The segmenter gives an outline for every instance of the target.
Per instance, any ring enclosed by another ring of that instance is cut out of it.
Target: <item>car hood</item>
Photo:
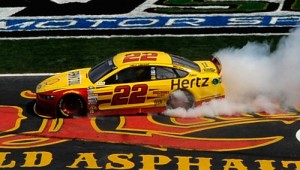
[[[61,73],[59,73],[46,79],[37,85],[36,92],[39,93],[43,92],[61,90],[72,89],[88,87],[88,86],[92,85],[92,84],[87,75],[90,68],[86,68],[82,69],[78,69],[65,72]]]

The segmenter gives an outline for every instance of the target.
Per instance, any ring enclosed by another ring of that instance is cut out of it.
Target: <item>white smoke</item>
[[[283,112],[292,107],[299,106],[300,100],[300,28],[291,31],[290,36],[282,37],[275,51],[271,52],[269,44],[265,43],[250,42],[240,49],[234,48],[228,48],[220,50],[213,55],[217,56],[220,60],[223,68],[222,72],[223,82],[226,88],[226,97],[223,99],[218,99],[205,103],[198,107],[190,109],[187,111],[181,108],[165,111],[164,114],[173,116],[184,117],[199,117],[204,116],[213,117],[219,115],[232,115],[242,113],[260,112],[275,113]]]

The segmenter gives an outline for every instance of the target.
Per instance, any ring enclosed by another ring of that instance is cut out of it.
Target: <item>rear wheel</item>
[[[86,114],[86,108],[83,99],[76,95],[68,95],[66,96],[65,96],[61,99],[60,100],[58,104],[58,109],[62,116],[67,117],[85,116]]]
[[[186,90],[180,89],[181,90],[177,90],[171,93],[167,100],[167,109],[175,109],[180,107],[185,109],[187,110],[195,106],[195,101],[194,97],[190,92]]]

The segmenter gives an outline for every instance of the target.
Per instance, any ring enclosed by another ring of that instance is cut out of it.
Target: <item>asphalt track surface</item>
[[[245,114],[235,117],[198,118],[190,119],[173,118],[162,115],[146,115],[67,119],[43,119],[36,116],[32,111],[33,100],[30,91],[34,91],[36,84],[46,77],[22,76],[18,77],[0,77],[0,113],[3,117],[0,121],[0,168],[9,169],[30,169],[34,168],[49,169],[151,169],[196,169],[200,167],[204,169],[293,169],[300,168],[300,144],[295,135],[300,128],[299,115],[294,112],[271,115],[260,113]],[[24,91],[29,93],[24,95]]]
[[[34,101],[34,87],[47,76],[18,76],[16,77],[0,77],[0,169],[47,169],[51,170],[58,169],[141,169],[145,170],[158,169],[173,169],[186,170],[190,169],[213,170],[243,170],[247,169],[252,170],[258,169],[265,170],[300,169],[300,142],[296,137],[300,138],[300,116],[298,112],[281,113],[270,115],[263,113],[244,113],[236,117],[195,118],[189,119],[174,118],[161,115],[112,116],[92,118],[64,119],[43,119],[35,115],[32,109]],[[177,34],[184,35],[222,33],[287,33],[291,27],[274,27],[270,28],[250,27],[240,28],[156,29],[142,29],[138,31],[134,29],[108,30],[95,30],[21,31],[0,31],[0,37],[20,37],[98,35],[134,35]],[[93,15],[108,14],[120,14],[127,13],[144,1],[136,0],[136,4],[125,0],[123,5],[116,6],[120,1],[109,1],[105,4],[95,0],[88,3],[90,8],[66,6],[60,7],[50,2],[37,0],[7,0],[2,2],[1,7],[27,7],[12,17],[72,15],[83,14]],[[289,3],[295,1],[284,1],[283,10],[288,10]],[[41,6],[45,6],[46,10],[41,10]],[[96,6],[92,3],[102,3]]]

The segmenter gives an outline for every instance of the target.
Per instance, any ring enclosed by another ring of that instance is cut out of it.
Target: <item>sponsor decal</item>
[[[169,95],[169,91],[153,91],[153,94],[158,96],[159,97],[166,96],[164,95]]]
[[[52,79],[51,79],[46,82],[45,81],[45,85],[52,85],[60,81],[60,79],[58,78],[54,78]]]
[[[76,72],[72,72],[68,73],[68,84],[69,86],[72,85],[80,84],[81,83],[80,72],[81,71],[74,71]]]
[[[189,79],[172,79],[171,82],[171,90],[175,89],[188,88],[193,88],[194,84],[197,87],[205,87],[209,86],[208,83],[209,78],[207,77],[199,78],[198,76],[197,78]]]

